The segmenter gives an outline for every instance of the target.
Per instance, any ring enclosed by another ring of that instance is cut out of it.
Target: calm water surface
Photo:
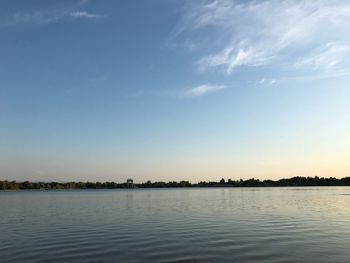
[[[118,190],[42,191],[0,192],[0,262],[180,262],[350,262],[350,188],[250,188],[180,189]]]

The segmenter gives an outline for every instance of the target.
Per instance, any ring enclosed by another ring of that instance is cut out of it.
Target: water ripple
[[[350,188],[330,188],[287,188],[243,189],[226,188],[222,189],[184,189],[144,190],[32,192],[0,193],[0,203],[2,210],[0,217],[0,262],[237,262],[347,262],[350,257],[350,208],[347,197],[350,193]]]

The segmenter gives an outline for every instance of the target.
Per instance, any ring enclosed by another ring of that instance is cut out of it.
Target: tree
[[[0,189],[3,190],[7,190],[7,183],[9,182],[5,181],[0,181]]]

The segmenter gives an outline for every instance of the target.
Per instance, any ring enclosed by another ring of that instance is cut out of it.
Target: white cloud
[[[277,80],[275,79],[268,79],[262,78],[264,79],[260,79],[259,84],[264,85],[273,85],[277,83]]]
[[[87,11],[75,11],[75,12],[70,13],[71,17],[76,18],[80,18],[95,19],[105,17],[99,14],[88,13]]]
[[[55,23],[65,19],[95,19],[104,18],[105,16],[100,14],[96,14],[85,11],[76,11],[72,12],[72,8],[61,8],[63,9],[41,10],[30,12],[25,12],[23,11],[17,12],[6,17],[0,22],[0,26],[4,27],[13,26],[37,26],[46,24]]]
[[[329,71],[334,69],[334,68],[338,67],[347,62],[345,60],[350,54],[350,44],[343,44],[329,43],[321,49],[316,51],[308,57],[302,59],[296,63],[296,66],[306,68],[317,70],[321,69],[325,71]]]
[[[231,74],[236,67],[243,66],[261,66],[268,63],[273,57],[269,55],[262,51],[254,50],[254,47],[246,46],[243,44],[239,44],[238,46],[234,45],[224,48],[224,50],[214,54],[208,55],[199,60],[197,63],[201,70],[205,70],[209,68],[218,67],[222,67],[227,74]]]
[[[266,80],[267,79],[262,79],[258,82],[261,84],[265,84]]]
[[[18,12],[11,15],[6,18],[1,24],[1,26],[8,26],[27,25],[40,25],[52,23],[58,21],[62,16],[61,14],[51,13],[50,14],[37,11],[35,12]]]
[[[186,91],[185,90],[185,95],[191,97],[197,97],[205,95],[205,94],[217,92],[227,88],[226,86],[220,85],[213,85],[203,84],[190,89]]]
[[[217,0],[213,1],[202,1],[192,2],[186,6],[186,10],[177,27],[176,36],[187,43],[197,47],[196,52],[201,53],[201,56],[195,64],[202,70],[216,69],[231,75],[238,67],[258,67],[266,65],[281,65],[294,68],[295,63],[308,64],[318,70],[334,68],[334,65],[341,65],[343,61],[350,59],[350,55],[345,47],[350,44],[350,35],[348,31],[350,27],[350,2],[343,0],[263,0],[259,1],[251,0],[242,1],[238,0]],[[344,43],[340,45],[334,45],[325,50],[323,54],[315,55],[315,51],[323,47],[327,43]],[[198,52],[198,47],[201,47],[201,52]]]

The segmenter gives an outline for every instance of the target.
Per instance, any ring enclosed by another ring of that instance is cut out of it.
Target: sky
[[[3,0],[0,4],[0,179],[23,181],[108,181],[123,182],[132,177],[136,182],[155,181],[217,181],[223,178],[236,180],[242,178],[275,179],[295,176],[350,177],[350,3],[346,0],[245,0],[210,0],[206,1],[166,0],[85,1]]]

